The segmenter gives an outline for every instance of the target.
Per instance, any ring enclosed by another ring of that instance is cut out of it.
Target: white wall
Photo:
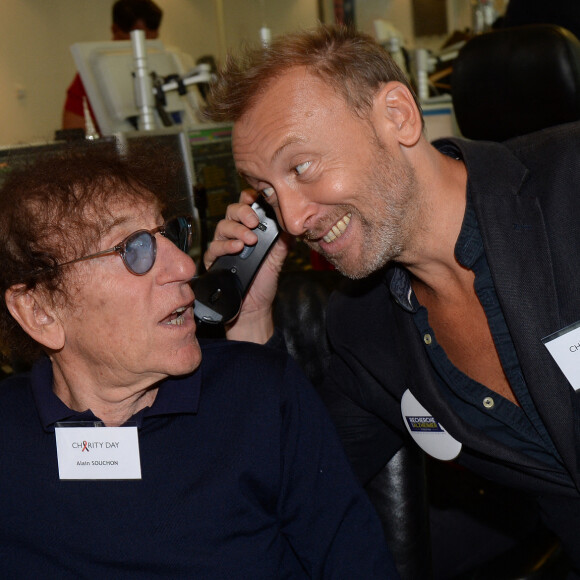
[[[59,127],[66,88],[74,76],[75,68],[69,49],[74,42],[110,39],[110,12],[113,0],[0,0],[0,146],[27,143],[50,141]],[[289,30],[314,25],[318,18],[318,0],[156,0],[165,12],[160,36],[165,44],[175,46],[195,58],[204,54],[213,54],[220,60],[227,49],[238,47],[242,40],[258,40],[260,27],[266,23],[274,36]],[[407,36],[412,36],[410,0],[356,0],[357,22],[361,29],[372,34],[372,20],[377,17],[388,19]],[[332,0],[321,0],[327,22],[333,19]],[[454,6],[467,6],[470,0],[448,0]]]

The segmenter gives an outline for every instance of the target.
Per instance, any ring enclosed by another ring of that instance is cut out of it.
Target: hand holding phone
[[[239,254],[222,256],[215,260],[207,273],[193,280],[192,285],[195,295],[194,315],[198,321],[213,324],[226,324],[232,321],[239,314],[242,302],[256,274],[268,253],[275,243],[280,233],[278,226],[269,206],[256,202],[251,206],[259,217],[259,225],[253,229],[259,240],[252,246],[245,246]]]

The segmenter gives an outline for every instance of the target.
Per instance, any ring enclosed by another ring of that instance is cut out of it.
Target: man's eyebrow
[[[280,147],[275,151],[271,158],[270,163],[273,163],[283,152],[287,148],[292,145],[297,144],[303,144],[307,142],[307,138],[296,135],[292,135],[287,137]]]
[[[128,215],[121,215],[114,218],[115,219],[108,220],[101,225],[101,236],[109,235],[114,230],[119,227],[130,221],[131,217]]]
[[[251,181],[256,181],[258,180],[254,177],[247,174],[242,171],[237,171],[238,175],[251,186]]]
[[[109,237],[114,238],[123,234],[123,230],[125,230],[130,222],[135,219],[135,215],[130,213],[118,215],[102,224],[101,229],[101,238]],[[128,232],[129,234],[133,232]]]
[[[271,158],[269,163],[273,164],[280,155],[291,145],[307,143],[307,138],[295,135],[292,135],[287,137],[284,141],[276,150],[273,154]],[[250,184],[250,180],[259,181],[260,179],[254,176],[248,174],[241,170],[237,170],[238,174]]]

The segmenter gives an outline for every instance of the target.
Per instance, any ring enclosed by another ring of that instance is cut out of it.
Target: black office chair
[[[500,141],[547,127],[580,119],[580,42],[572,33],[561,27],[549,24],[537,24],[496,30],[473,37],[463,47],[453,64],[451,79],[451,93],[457,123],[462,135],[470,139]]]

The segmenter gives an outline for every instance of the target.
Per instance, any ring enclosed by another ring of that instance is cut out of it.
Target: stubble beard
[[[346,248],[343,252],[328,254],[315,243],[305,242],[325,257],[342,274],[352,279],[359,279],[367,277],[392,261],[396,261],[405,250],[419,211],[419,194],[415,172],[412,166],[405,166],[394,160],[381,144],[379,144],[380,154],[376,156],[372,165],[372,171],[358,194],[354,194],[355,198],[373,200],[364,206],[370,208],[368,215],[364,215],[358,208],[346,205],[341,207],[344,214],[351,213],[351,220],[359,225],[361,233],[361,240],[359,244],[359,255],[353,256],[352,247]]]

